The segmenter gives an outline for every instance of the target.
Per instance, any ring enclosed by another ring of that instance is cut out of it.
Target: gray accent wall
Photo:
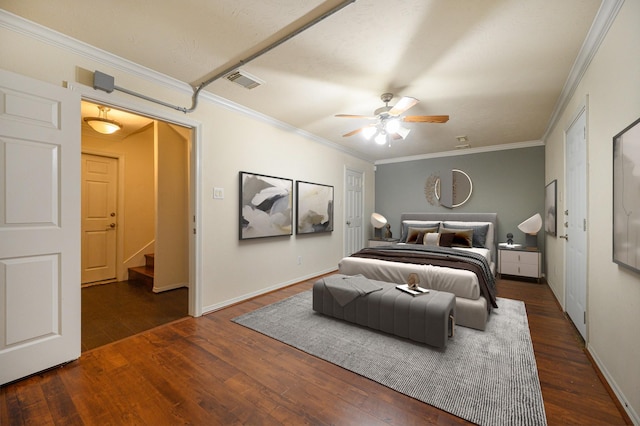
[[[391,225],[393,237],[400,237],[400,215],[404,212],[494,212],[498,214],[498,242],[505,242],[507,233],[512,232],[515,243],[524,243],[525,235],[517,228],[518,224],[536,213],[540,213],[544,217],[545,171],[545,153],[544,146],[524,148],[410,161],[377,165],[375,175],[375,211],[383,215]],[[473,191],[469,201],[462,206],[451,209],[428,203],[425,193],[425,185],[431,175],[437,176],[451,169],[459,169],[468,174],[473,184]],[[544,226],[538,234],[538,247],[544,252]],[[558,215],[558,232],[562,232],[561,223],[563,216]]]

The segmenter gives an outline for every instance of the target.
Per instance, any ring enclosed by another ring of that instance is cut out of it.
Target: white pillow
[[[440,235],[442,234],[433,232],[432,233],[428,233],[424,235],[423,241],[423,245],[428,246],[437,246],[439,245]]]

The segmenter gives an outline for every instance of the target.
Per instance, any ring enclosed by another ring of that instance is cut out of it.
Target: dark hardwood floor
[[[107,284],[85,287],[81,291],[82,297],[81,322],[81,340],[83,352],[139,333],[150,329],[188,316],[188,288],[180,288],[164,292],[155,293],[144,283],[133,281],[121,281]]]
[[[283,424],[358,425],[467,424],[460,419],[336,366],[231,322],[232,318],[310,288],[315,280],[310,280],[201,317],[179,320],[84,353],[78,361],[0,388],[0,425],[47,424],[138,424],[161,425],[186,424],[202,425],[233,424],[268,425]],[[516,281],[498,280],[498,296],[525,300],[547,417],[549,425],[631,424],[614,402],[584,352],[581,340],[558,306],[548,286]]]

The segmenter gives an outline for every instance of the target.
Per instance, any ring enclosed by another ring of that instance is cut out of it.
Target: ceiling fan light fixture
[[[98,106],[99,113],[97,117],[87,117],[83,120],[93,129],[98,132],[102,134],[112,134],[122,129],[123,125],[116,121],[108,119],[107,114],[110,109],[103,106]]]
[[[370,126],[372,127],[365,127],[362,131],[363,136],[366,140],[370,140],[377,131],[376,127]]]
[[[374,139],[377,144],[382,145],[386,144],[387,140],[387,136],[386,132],[381,132],[377,134]]]
[[[394,119],[387,119],[385,122],[384,127],[387,133],[397,133],[401,126],[400,123],[399,119],[398,119],[392,118]]]
[[[396,132],[403,140],[406,139],[407,135],[410,133],[411,129],[405,128],[400,126]]]

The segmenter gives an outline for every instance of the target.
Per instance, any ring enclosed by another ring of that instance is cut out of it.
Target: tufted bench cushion
[[[451,293],[432,290],[425,294],[413,296],[395,288],[396,284],[373,280],[372,282],[379,285],[382,289],[357,298],[343,306],[337,302],[325,285],[324,278],[315,281],[313,288],[313,310],[325,315],[357,324],[437,347],[445,347],[449,336],[453,336],[455,312],[455,296]]]

